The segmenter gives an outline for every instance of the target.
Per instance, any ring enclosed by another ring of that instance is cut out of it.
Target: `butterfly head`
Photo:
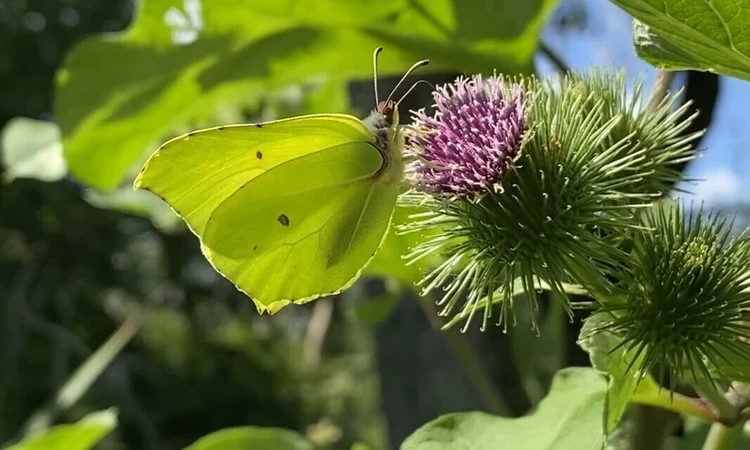
[[[382,118],[387,126],[390,127],[394,125],[398,125],[399,121],[399,117],[398,110],[396,102],[390,100],[379,102],[377,106],[376,111]]]
[[[389,131],[395,129],[399,124],[399,116],[396,102],[390,100],[379,102],[377,106],[363,122],[375,136],[376,140],[376,144],[378,148],[383,149],[387,147],[389,139],[388,137]]]
[[[377,106],[373,114],[379,117],[387,128],[399,125],[398,104],[404,99],[419,82],[415,83],[398,101],[392,99],[394,94],[414,70],[429,63],[427,59],[419,61],[414,64],[406,71],[404,75],[389,94],[385,101],[379,101],[377,68],[378,70],[378,55],[382,50],[382,46],[375,49],[373,56],[373,76],[375,100]]]

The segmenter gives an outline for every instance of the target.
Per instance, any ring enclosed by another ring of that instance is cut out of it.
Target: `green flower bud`
[[[672,117],[666,121],[662,111],[654,116],[634,115],[615,99],[625,99],[625,88],[622,82],[603,83],[603,79],[578,76],[565,79],[561,89],[532,79],[511,82],[500,77],[463,79],[434,91],[437,112],[432,116],[417,112],[408,150],[417,158],[409,168],[415,187],[400,198],[403,205],[425,207],[429,210],[414,217],[412,222],[401,228],[401,232],[420,232],[439,228],[443,230],[416,246],[408,256],[413,262],[428,255],[441,254],[444,261],[421,280],[424,294],[442,287],[441,315],[451,315],[462,301],[461,312],[471,318],[484,304],[501,303],[498,324],[510,322],[515,285],[521,285],[536,311],[536,289],[541,279],[562,295],[564,281],[581,283],[591,292],[607,294],[610,287],[605,275],[627,255],[616,246],[625,230],[636,225],[632,209],[648,206],[658,193],[644,188],[644,177],[660,173],[654,180],[669,179],[669,166],[689,155],[685,142],[676,138],[685,125]],[[525,131],[521,140],[510,139],[501,133],[518,130],[517,123],[523,123]],[[492,315],[492,307],[483,308],[483,329]],[[512,117],[513,123],[498,123],[505,117]],[[491,146],[501,142],[504,148],[494,151]],[[517,102],[521,97],[524,101],[521,115]]]
[[[728,354],[750,359],[750,322],[750,242],[746,236],[731,238],[729,222],[714,215],[706,215],[702,210],[686,215],[682,206],[655,209],[642,216],[643,228],[633,232],[630,260],[620,277],[623,293],[617,302],[601,307],[597,313],[605,316],[608,322],[597,331],[608,330],[620,336],[621,344],[641,373],[646,374],[657,365],[670,371],[670,379],[673,384],[684,377],[686,369],[693,378],[711,378],[707,365],[723,366]]]
[[[705,132],[701,131],[687,135],[683,135],[697,113],[688,116],[689,102],[675,108],[680,95],[667,95],[662,98],[654,97],[661,95],[655,91],[644,105],[643,82],[637,80],[630,95],[625,87],[624,71],[614,75],[599,70],[587,75],[574,73],[563,79],[556,91],[561,92],[571,89],[580,90],[582,94],[595,94],[592,98],[604,100],[602,120],[607,121],[617,117],[622,117],[611,131],[608,146],[625,140],[625,144],[621,148],[623,155],[643,149],[644,157],[639,164],[633,167],[644,179],[639,183],[632,185],[638,192],[660,194],[666,194],[672,189],[674,184],[682,179],[682,173],[675,168],[683,167],[685,163],[695,158],[696,153],[691,143]]]

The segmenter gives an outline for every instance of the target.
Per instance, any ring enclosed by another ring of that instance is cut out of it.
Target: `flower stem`
[[[744,421],[734,426],[730,427],[720,423],[714,423],[711,428],[702,448],[702,450],[731,450],[735,448],[735,444],[737,439],[741,433],[744,423]]]
[[[738,419],[738,410],[716,387],[711,380],[703,378],[697,378],[691,382],[696,391],[712,408],[718,415],[721,422],[728,423],[736,423]]]
[[[724,398],[736,411],[741,411],[735,414],[735,423],[729,425],[718,422],[713,424],[706,439],[703,446],[703,450],[730,450],[735,448],[736,442],[741,433],[748,416],[744,411],[750,400],[750,385],[743,383],[735,382]]]
[[[718,415],[702,400],[686,396],[677,392],[669,393],[665,390],[661,390],[642,392],[636,391],[631,399],[633,403],[655,406],[675,412],[700,418],[709,422],[714,422],[719,419]]]
[[[674,76],[674,71],[658,70],[656,80],[651,97],[647,106],[647,110],[651,112],[656,110],[667,95],[671,86]]]

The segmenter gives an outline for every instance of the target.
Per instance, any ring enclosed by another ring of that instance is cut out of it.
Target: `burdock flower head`
[[[614,296],[619,301],[606,303],[597,313],[598,331],[608,331],[616,334],[632,365],[642,375],[656,367],[669,372],[672,385],[687,376],[693,379],[730,379],[724,372],[736,362],[747,364],[750,359],[750,245],[747,235],[732,238],[728,221],[700,212],[686,213],[681,205],[656,209],[643,215],[640,228],[634,229],[632,235],[632,253],[619,280],[625,295]]]
[[[640,186],[646,173],[676,160],[668,148],[659,154],[656,162],[649,158],[651,148],[632,144],[638,132],[638,143],[651,138],[647,132],[654,129],[673,140],[675,125],[656,127],[645,119],[638,121],[626,120],[613,99],[624,98],[625,83],[607,85],[613,92],[591,89],[595,84],[583,75],[566,79],[561,90],[533,79],[484,78],[477,76],[437,88],[434,94],[434,112],[416,111],[408,147],[415,160],[408,167],[413,189],[400,198],[403,205],[426,209],[401,228],[402,232],[431,232],[407,257],[413,261],[439,254],[443,261],[421,280],[424,294],[442,287],[441,313],[448,316],[460,302],[464,302],[459,314],[469,318],[482,309],[485,327],[494,305],[501,304],[499,321],[508,324],[514,295],[525,291],[535,310],[537,290],[541,282],[564,295],[564,282],[577,282],[593,293],[610,292],[609,269],[627,256],[616,244],[625,230],[634,225],[634,208],[648,206],[655,194]]]
[[[423,109],[414,114],[414,126],[419,132],[413,135],[411,149],[417,158],[412,167],[413,183],[424,191],[439,195],[468,195],[483,192],[489,187],[497,183],[518,153],[526,127],[523,90],[519,84],[506,83],[504,79],[496,76],[484,80],[480,74],[469,78],[458,78],[455,83],[439,87],[433,94],[436,112],[429,116]]]

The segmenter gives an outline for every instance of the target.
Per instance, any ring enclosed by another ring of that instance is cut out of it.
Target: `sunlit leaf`
[[[71,51],[58,75],[54,110],[63,132],[66,158],[73,174],[94,187],[108,189],[116,186],[139,159],[178,128],[210,117],[221,105],[252,103],[273,91],[295,84],[315,83],[320,77],[334,76],[341,80],[371,77],[371,52],[378,44],[387,47],[380,68],[383,74],[402,73],[415,59],[432,58],[432,67],[474,71],[528,72],[542,23],[556,2],[552,0],[528,1],[520,8],[516,2],[433,0],[349,0],[261,2],[255,1],[150,0],[142,3],[133,26],[122,35],[88,38]],[[332,106],[340,107],[340,99],[332,98]],[[317,103],[315,109],[324,109],[324,103]]]
[[[44,181],[55,181],[64,177],[67,172],[67,167],[63,157],[63,151],[59,129],[56,123],[19,117],[10,120],[3,129],[0,139],[0,151],[2,151],[2,163],[6,170],[4,177],[7,181],[16,178],[34,178]]]
[[[403,443],[400,450],[453,450],[457,449],[476,450],[494,450],[500,448],[532,450],[600,450],[605,441],[601,421],[605,398],[606,381],[596,370],[585,368],[569,368],[560,371],[555,377],[549,394],[539,405],[538,409],[530,415],[516,419],[502,418],[479,412],[451,414],[443,416],[421,427]]]
[[[313,450],[313,446],[298,434],[289,430],[277,428],[245,427],[238,427],[225,429],[205,436],[183,450],[245,450],[252,449],[275,450]]]
[[[744,2],[736,0],[610,0],[615,4],[622,8],[641,22],[636,24],[634,32],[634,42],[638,55],[650,63],[660,67],[673,70],[684,69],[697,69],[735,77],[750,80],[750,11]]]
[[[19,443],[5,450],[89,450],[117,426],[117,412],[112,409],[89,414],[79,421],[73,424],[58,425],[33,434],[27,437]]]
[[[84,192],[84,199],[90,204],[99,208],[112,210],[149,218],[154,226],[166,232],[169,232],[184,228],[183,224],[170,208],[159,199],[145,192],[135,191],[129,186],[112,191],[103,193],[92,190],[88,190]]]

